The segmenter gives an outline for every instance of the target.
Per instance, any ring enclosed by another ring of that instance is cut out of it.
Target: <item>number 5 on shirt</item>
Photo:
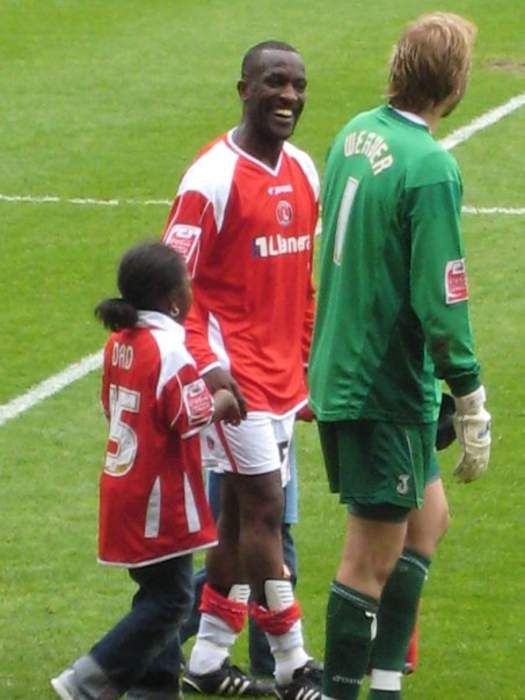
[[[111,383],[109,388],[110,420],[108,446],[104,468],[106,472],[114,476],[122,476],[132,468],[138,448],[138,441],[136,432],[125,422],[123,412],[138,413],[140,404],[140,393]]]

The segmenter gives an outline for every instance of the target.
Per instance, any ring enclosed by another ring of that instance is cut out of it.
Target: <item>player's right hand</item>
[[[462,454],[454,472],[459,482],[467,483],[476,479],[488,468],[491,440],[491,417],[484,407],[486,396],[484,387],[480,386],[477,390],[465,396],[455,398],[456,412],[454,416],[454,426],[458,440],[462,449]]]
[[[247,414],[247,406],[246,401],[236,381],[228,371],[220,367],[215,367],[203,374],[203,378],[210,392],[213,396],[220,389],[226,389],[232,393],[237,401],[239,408],[241,419],[245,419]]]

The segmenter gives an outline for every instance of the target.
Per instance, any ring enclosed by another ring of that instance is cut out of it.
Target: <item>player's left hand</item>
[[[480,386],[476,391],[462,397],[455,397],[456,411],[454,418],[454,426],[458,440],[462,449],[462,455],[454,471],[455,475],[459,482],[467,483],[477,479],[488,468],[491,440],[491,416],[484,407],[486,395],[484,387]]]
[[[306,405],[297,411],[296,416],[296,420],[306,422],[311,422],[315,420],[315,415],[307,403]]]

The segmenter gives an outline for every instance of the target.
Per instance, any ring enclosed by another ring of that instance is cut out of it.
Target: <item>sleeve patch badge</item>
[[[183,401],[188,420],[190,426],[200,425],[208,422],[213,412],[213,399],[203,379],[198,379],[193,382],[183,387]]]
[[[445,270],[445,292],[447,304],[452,304],[467,300],[469,298],[465,262],[464,258],[455,260],[448,261]]]
[[[186,261],[190,259],[194,252],[202,231],[200,227],[184,224],[175,223],[171,225],[166,234],[164,239],[164,243],[183,256]]]

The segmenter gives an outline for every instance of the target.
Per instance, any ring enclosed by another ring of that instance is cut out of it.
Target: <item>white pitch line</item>
[[[525,105],[525,92],[512,98],[505,103],[483,114],[465,126],[456,130],[440,141],[441,145],[447,150],[451,150],[456,146],[471,138],[474,134],[494,124],[521,107]]]
[[[20,396],[0,407],[0,426],[79,379],[102,365],[102,351],[98,351],[69,366],[61,372],[36,385]],[[465,126],[456,130],[440,142],[445,149],[450,150],[469,139],[476,133],[496,123],[517,109],[525,105],[525,92],[512,98],[504,104],[485,113]],[[10,195],[0,194],[0,201],[38,203],[67,203],[78,205],[119,206],[123,204],[132,205],[171,205],[171,200],[144,200],[122,199],[99,200],[91,198],[63,198],[52,195],[33,197],[29,195]],[[489,214],[497,213],[523,215],[524,209],[462,207],[465,213],[474,214],[480,213]]]
[[[496,207],[484,207],[462,206],[462,212],[466,214],[473,214],[490,215],[494,214],[503,215],[511,215],[521,216],[525,215],[525,208],[518,208]]]
[[[12,195],[0,194],[0,201],[20,203],[44,204],[51,203],[62,203],[78,205],[116,207],[124,205],[147,206],[168,206],[173,202],[169,200],[154,199],[148,200],[122,199],[111,199],[107,200],[92,198],[66,198],[53,195],[43,195],[39,196],[25,195]]]
[[[57,393],[67,386],[80,379],[92,371],[99,368],[102,364],[103,354],[102,350],[83,358],[78,362],[70,365],[63,371],[54,375],[31,388],[26,392],[17,398],[4,405],[0,406],[0,426],[24,412],[45,399]]]
[[[146,200],[120,199],[100,200],[93,198],[61,198],[57,196],[47,195],[36,197],[28,195],[10,195],[0,194],[0,201],[13,202],[23,202],[36,204],[51,203],[66,203],[78,205],[86,205],[111,207],[115,207],[124,205],[147,206],[169,206],[172,202],[169,200]],[[525,215],[525,208],[489,207],[475,207],[466,205],[462,209],[463,213],[483,215],[488,214],[519,215]]]

